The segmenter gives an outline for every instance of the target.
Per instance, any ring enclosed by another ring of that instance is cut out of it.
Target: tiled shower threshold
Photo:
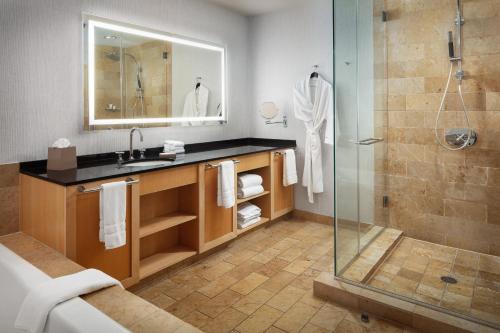
[[[390,254],[380,255],[380,246],[373,246],[377,244],[376,240],[361,253],[358,260],[353,262],[343,273],[340,277],[333,277],[333,274],[323,274],[314,282],[314,291],[317,296],[324,297],[340,304],[383,317],[420,330],[432,332],[500,332],[500,326],[492,322],[440,306],[433,305],[408,296],[415,296],[398,289],[398,281],[394,282],[388,278],[387,273],[393,273],[398,278],[396,271],[405,266],[401,260],[402,252],[397,249],[408,247],[408,243],[421,241],[404,238],[394,238],[394,245],[387,244]],[[450,248],[449,251],[437,251],[438,255],[455,251],[452,263],[448,273],[453,276],[453,268],[457,259],[457,253],[462,250]],[[418,265],[419,260],[412,251],[408,251],[408,263]],[[371,261],[371,267],[366,269],[366,258],[379,257],[379,261]],[[440,274],[446,274],[446,270],[435,271],[435,279],[440,282]],[[431,246],[440,247],[440,245],[424,242],[429,250],[435,250]],[[422,274],[418,285],[423,282],[426,275]],[[363,261],[361,266],[355,263]],[[398,262],[401,267],[394,267]],[[386,282],[386,289],[381,282]],[[386,238],[382,233],[379,237]],[[424,267],[422,273],[428,268]],[[374,256],[373,252],[379,252]],[[415,290],[419,289],[415,286]]]

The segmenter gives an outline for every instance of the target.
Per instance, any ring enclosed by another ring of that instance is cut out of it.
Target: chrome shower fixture
[[[462,14],[461,0],[457,0],[455,24],[456,28],[455,39],[452,31],[448,31],[448,48],[450,64],[450,69],[445,89],[442,97],[435,124],[435,135],[437,143],[444,148],[452,151],[461,150],[476,143],[477,139],[477,134],[471,126],[469,117],[462,91],[462,82],[465,77],[465,73],[462,68],[462,25],[466,24]],[[457,81],[457,90],[460,103],[462,108],[467,128],[454,128],[446,129],[445,134],[444,132],[446,144],[443,143],[438,129],[440,119],[445,103],[446,97],[448,93],[452,77],[455,63],[457,67],[454,77]]]

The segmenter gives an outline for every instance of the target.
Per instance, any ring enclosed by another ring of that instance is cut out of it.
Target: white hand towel
[[[16,329],[24,330],[33,333],[38,333],[43,332],[47,318],[51,310],[58,304],[66,301],[78,296],[90,293],[105,288],[116,285],[121,286],[120,282],[104,273],[94,269],[90,269],[74,274],[65,276],[47,281],[33,287],[25,298],[18,313],[15,324]]]
[[[284,155],[285,153],[283,164],[283,185],[286,187],[297,183],[298,181],[297,173],[296,168],[296,162],[295,153],[293,149],[289,149],[284,152]]]
[[[263,181],[263,179],[260,175],[256,174],[245,174],[238,176],[238,185],[241,189],[246,187],[262,185]]]
[[[125,181],[118,182],[103,184],[100,193],[100,219],[99,240],[104,243],[107,250],[114,249],[126,245],[126,201],[127,185]]]
[[[234,192],[235,188],[235,170],[233,161],[222,161],[218,169],[218,184],[217,203],[219,207],[230,208],[234,206],[235,202],[235,196]]]
[[[257,185],[259,186],[255,186],[243,188],[238,188],[238,198],[242,199],[257,195],[262,193],[265,191],[262,185]]]

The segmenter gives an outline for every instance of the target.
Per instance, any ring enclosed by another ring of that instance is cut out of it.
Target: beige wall
[[[0,165],[0,236],[19,231],[19,165],[17,164],[12,164]]]
[[[463,86],[465,101],[470,112],[471,121],[479,136],[479,141],[475,146],[464,151],[448,152],[436,145],[434,135],[434,124],[449,67],[447,47],[447,31],[454,30],[454,16],[455,0],[422,0],[416,1],[386,0],[386,8],[390,14],[387,24],[388,66],[388,160],[387,167],[391,203],[390,210],[390,226],[401,229],[410,236],[429,241],[500,256],[500,145],[497,141],[500,137],[500,0],[463,0],[465,23],[463,30],[463,64],[467,76]],[[446,104],[440,127],[465,127],[454,84]]]

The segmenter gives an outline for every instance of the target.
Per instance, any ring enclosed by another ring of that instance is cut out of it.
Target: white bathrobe
[[[312,79],[308,75],[305,79],[297,83],[294,88],[294,110],[296,118],[304,122],[306,129],[305,156],[304,169],[302,183],[307,189],[309,202],[314,204],[314,193],[323,193],[322,151],[322,142],[320,136],[320,130],[325,120],[333,121],[333,90],[331,84],[324,80],[321,76],[317,79]],[[327,136],[327,142],[332,140]]]
[[[183,113],[183,117],[189,118],[206,117],[208,110],[209,93],[210,93],[209,89],[202,85],[200,87],[189,92],[186,97],[184,105]],[[190,122],[191,124],[195,124],[197,122]]]

